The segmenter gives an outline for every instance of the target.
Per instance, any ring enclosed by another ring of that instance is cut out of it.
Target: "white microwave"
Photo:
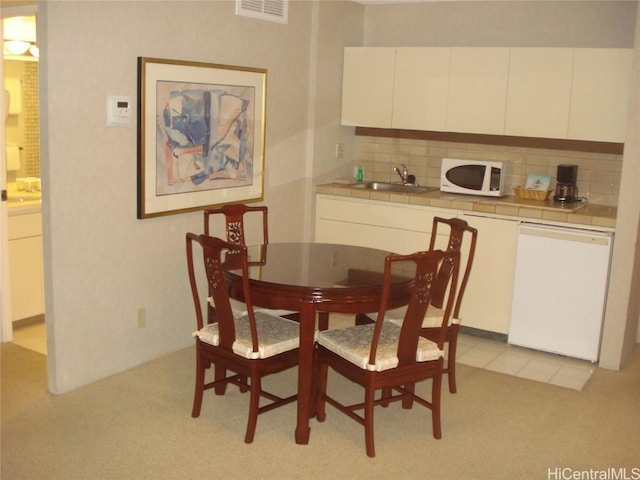
[[[446,192],[487,196],[500,197],[507,195],[507,190],[506,179],[510,172],[510,162],[498,161],[466,160],[447,158],[442,158],[440,190]]]

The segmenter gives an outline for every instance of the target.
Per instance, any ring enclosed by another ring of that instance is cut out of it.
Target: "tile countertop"
[[[41,211],[41,191],[32,192],[20,191],[16,189],[16,184],[12,182],[13,183],[7,183],[7,197],[8,216],[20,215],[24,214],[37,213]]]
[[[446,193],[438,190],[425,193],[396,193],[357,189],[345,184],[331,183],[316,186],[315,190],[316,194],[324,194],[374,200],[452,209],[519,218],[529,220],[539,220],[611,229],[615,228],[617,211],[618,207],[585,202],[565,205],[555,202],[551,199],[546,201],[522,199],[511,196],[498,198]]]

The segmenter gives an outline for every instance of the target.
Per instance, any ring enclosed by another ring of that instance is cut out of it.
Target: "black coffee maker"
[[[556,184],[555,193],[553,199],[558,202],[567,203],[575,202],[579,200],[578,196],[577,175],[578,165],[560,164],[557,168]]]

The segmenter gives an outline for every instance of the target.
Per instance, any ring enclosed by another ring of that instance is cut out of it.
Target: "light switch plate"
[[[131,101],[129,96],[117,96],[111,95],[107,97],[107,126],[130,126]]]

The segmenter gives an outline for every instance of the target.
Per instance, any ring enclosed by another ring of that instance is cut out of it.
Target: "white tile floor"
[[[467,334],[459,334],[457,352],[457,363],[546,383],[575,390],[581,390],[590,378],[598,364],[510,345],[505,342]],[[331,314],[330,321],[330,328],[343,328],[353,325],[353,317],[347,315]]]
[[[458,363],[541,382],[576,390],[581,390],[590,378],[597,365],[588,361],[580,360],[510,345],[504,342],[484,338],[460,333],[458,341],[457,359]]]
[[[45,355],[47,354],[46,333],[45,322],[41,322],[16,328],[13,329],[13,343],[23,347]]]
[[[504,342],[460,333],[458,343],[457,361],[461,364],[493,371],[576,390],[581,390],[589,379],[597,365],[590,362],[532,350],[510,345]],[[14,329],[14,336],[13,343],[46,355],[47,351],[46,342],[46,332],[44,323],[39,323]],[[347,326],[332,322],[331,328]],[[349,324],[353,321],[348,319]]]

